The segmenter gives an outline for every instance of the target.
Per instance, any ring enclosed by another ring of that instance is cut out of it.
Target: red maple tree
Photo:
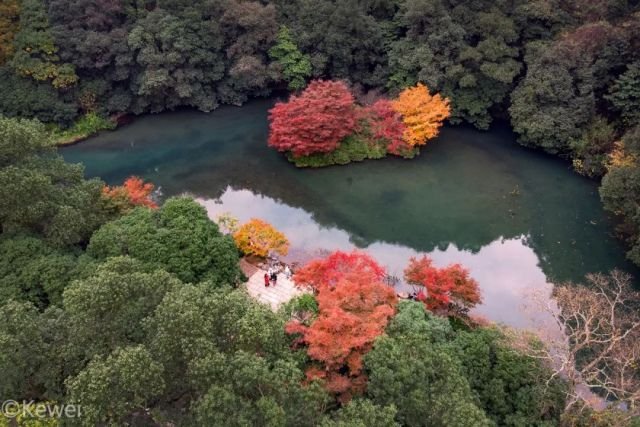
[[[354,280],[367,279],[376,282],[382,282],[386,274],[385,269],[369,256],[361,252],[356,251],[352,252],[335,251],[325,258],[311,261],[298,271],[297,271],[293,279],[297,287],[311,287],[316,293],[325,287],[334,288],[336,284],[342,280]]]
[[[279,102],[270,111],[270,133],[268,141],[269,146],[273,147],[282,152],[290,152],[296,157],[304,156],[316,153],[325,153],[334,151],[339,145],[341,140],[354,132],[357,126],[357,117],[354,98],[346,84],[340,81],[329,81],[315,80],[298,96],[292,96],[288,102]]]
[[[443,268],[436,268],[429,257],[425,256],[419,258],[412,258],[404,272],[405,282],[422,288],[418,294],[418,299],[425,303],[426,307],[431,310],[445,310],[464,313],[477,304],[481,302],[481,297],[478,284],[469,274],[469,270],[458,264],[453,264]]]
[[[367,255],[359,252],[347,253],[337,251],[324,259],[311,262],[296,273],[294,280],[298,286],[311,286],[316,293],[319,311],[317,319],[309,326],[296,321],[288,322],[286,329],[289,334],[301,334],[298,343],[307,347],[307,354],[315,363],[306,371],[308,380],[321,379],[328,391],[336,395],[342,403],[349,401],[353,395],[362,393],[366,387],[367,378],[363,370],[363,357],[372,347],[375,338],[382,334],[390,318],[394,315],[397,299],[394,290],[382,281],[385,274],[384,269]]]
[[[406,154],[413,149],[405,142],[404,135],[407,130],[401,115],[393,109],[392,102],[386,99],[380,99],[367,108],[367,119],[372,131],[373,138],[377,140],[384,140],[387,144],[387,151],[392,154],[401,156]]]
[[[137,206],[143,206],[155,209],[158,207],[151,197],[155,186],[151,183],[146,183],[139,177],[132,176],[127,178],[122,186],[116,186],[112,187],[106,186],[103,189],[103,195],[113,202],[116,207],[122,212]]]

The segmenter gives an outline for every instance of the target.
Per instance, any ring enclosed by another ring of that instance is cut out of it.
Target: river
[[[84,163],[87,176],[98,176],[113,185],[134,174],[156,183],[164,196],[189,193],[207,208],[212,219],[226,211],[243,221],[255,216],[266,220],[287,234],[292,244],[289,260],[304,260],[331,250],[361,248],[373,256],[398,278],[410,257],[425,253],[432,257],[436,265],[463,263],[480,284],[484,302],[474,313],[517,327],[531,326],[537,310],[524,308],[533,292],[549,296],[554,282],[579,281],[588,273],[621,269],[636,274],[636,270],[626,261],[621,243],[613,235],[613,224],[602,209],[596,183],[574,173],[565,161],[517,145],[513,133],[506,127],[497,127],[486,133],[465,126],[447,127],[413,160],[390,158],[321,169],[297,169],[266,145],[268,132],[267,113],[273,100],[258,100],[241,107],[223,107],[210,114],[182,111],[145,116],[124,127],[61,150],[67,161]]]

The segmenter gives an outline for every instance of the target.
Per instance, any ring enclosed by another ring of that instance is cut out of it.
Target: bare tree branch
[[[563,335],[558,336],[541,329],[534,333],[545,345],[532,346],[528,343],[523,345],[530,356],[547,362],[553,372],[549,381],[559,376],[568,382],[566,409],[580,410],[586,407],[600,407],[608,405],[622,406],[630,416],[640,415],[640,372],[638,363],[640,355],[640,316],[637,311],[640,306],[640,294],[632,289],[630,275],[614,270],[609,275],[595,274],[587,276],[585,285],[564,284],[556,286],[553,293],[556,302],[539,300],[537,305],[550,314]]]

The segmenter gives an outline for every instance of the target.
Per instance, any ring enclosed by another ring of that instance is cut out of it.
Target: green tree
[[[148,346],[158,361],[164,365],[166,376],[165,380],[171,392],[178,396],[193,388],[183,380],[187,375],[187,370],[193,361],[206,358],[217,353],[232,354],[238,351],[244,351],[251,354],[258,354],[272,361],[285,356],[289,351],[287,345],[288,341],[284,332],[284,320],[240,291],[232,291],[228,288],[216,289],[204,284],[197,286],[185,286],[168,293],[149,319],[145,323]]]
[[[0,306],[0,369],[2,373],[2,381],[0,381],[0,396],[6,399],[18,400],[38,397],[42,391],[42,372],[45,367],[46,360],[44,356],[46,347],[41,336],[38,321],[38,313],[35,307],[30,303],[21,303],[13,301],[9,301]]]
[[[640,125],[628,131],[622,139],[623,144],[615,157],[611,159],[608,172],[604,177],[600,189],[600,195],[605,208],[621,218],[622,222],[618,229],[625,238],[631,248],[627,255],[634,263],[640,265],[640,207],[638,203],[640,199],[640,169],[638,162],[640,155]]]
[[[301,51],[309,55],[313,70],[313,76],[347,80],[368,86],[383,86],[386,81],[387,73],[385,46],[385,23],[377,20],[369,11],[372,3],[353,0],[297,0],[281,7],[287,16],[285,23],[290,30]]]
[[[546,383],[547,379],[551,377],[551,373],[529,355],[522,354],[512,348],[506,338],[497,329],[487,328],[481,328],[469,331],[460,331],[451,345],[461,363],[463,371],[481,407],[496,425],[515,426],[519,425],[540,426],[557,425],[564,408],[564,397],[561,380],[557,380]]]
[[[626,71],[618,77],[609,90],[610,94],[606,97],[621,114],[624,123],[629,126],[640,123],[640,60],[628,65]]]
[[[64,308],[67,315],[71,332],[70,344],[81,350],[87,360],[97,354],[105,355],[119,347],[141,343],[145,337],[142,325],[143,320],[152,314],[168,292],[183,284],[165,270],[154,270],[151,266],[127,257],[111,258],[98,267],[94,274],[87,278],[74,281],[64,291]]]
[[[278,29],[277,14],[275,6],[269,2],[265,2],[238,0],[230,0],[222,4],[224,9],[219,12],[220,19],[219,23],[224,39],[224,44],[223,48],[227,58],[226,64],[225,77],[217,87],[217,94],[223,102],[238,105],[246,101],[249,96],[267,96],[270,92],[270,86],[278,77],[277,70],[269,62],[268,51],[275,41]]]
[[[288,82],[288,88],[291,90],[300,90],[305,87],[307,78],[311,77],[312,69],[310,59],[308,55],[302,54],[295,43],[289,30],[286,26],[282,26],[278,32],[277,43],[269,51],[269,56],[281,66],[284,79]]]
[[[604,118],[600,116],[595,116],[590,124],[584,130],[580,138],[570,140],[570,146],[572,153],[574,169],[581,174],[592,177],[601,177],[606,171],[606,165],[609,152],[613,149],[616,136],[615,127]]]
[[[15,37],[14,44],[15,52],[9,64],[22,76],[27,76],[39,81],[50,81],[55,88],[66,88],[74,85],[78,79],[73,65],[61,62],[57,54],[58,48],[55,44],[50,28],[46,9],[43,0],[22,0],[20,7],[20,28]]]
[[[136,21],[128,36],[128,45],[133,51],[137,72],[131,81],[131,90],[135,96],[132,108],[134,112],[156,112],[182,105],[190,105],[205,111],[213,110],[218,104],[215,92],[217,82],[224,77],[224,58],[221,51],[223,41],[218,24],[205,16],[200,11],[189,8],[181,14],[175,14],[160,8],[147,13]]]
[[[82,425],[90,426],[102,424],[117,425],[123,425],[125,419],[137,416],[139,420],[149,419],[148,410],[151,401],[162,394],[164,387],[162,376],[163,371],[162,366],[155,361],[149,351],[143,346],[119,348],[106,358],[99,356],[90,361],[86,368],[76,376],[67,381],[69,392],[69,401],[82,407],[82,416],[79,420]]]
[[[51,33],[59,49],[58,54],[61,60],[73,65],[80,80],[76,88],[68,95],[78,101],[85,113],[96,110],[103,112],[120,112],[129,111],[131,107],[132,95],[129,89],[131,79],[137,70],[132,50],[128,44],[128,35],[135,20],[137,8],[131,6],[133,2],[120,0],[101,3],[97,8],[94,0],[78,0],[71,3],[63,0],[52,0],[47,2]]]
[[[378,339],[373,349],[365,357],[365,366],[369,374],[367,394],[378,405],[397,405],[397,419],[401,424],[411,426],[429,426],[436,425],[459,426],[487,426],[492,425],[484,413],[476,404],[469,384],[464,376],[460,363],[443,342],[429,341],[420,331],[439,330],[443,329],[442,320],[432,318],[424,309],[422,304],[410,302],[399,305],[399,325],[395,319],[391,322],[388,335]],[[405,316],[418,320],[420,310],[424,311],[418,324],[410,325],[406,323]],[[435,333],[431,338],[436,339],[441,334]],[[435,327],[428,326],[428,322],[435,322]]]
[[[159,209],[138,208],[121,218],[106,224],[94,233],[87,249],[88,254],[99,259],[116,256],[127,255],[175,274],[183,282],[197,282],[206,280],[215,286],[234,285],[241,279],[241,272],[238,265],[239,255],[231,237],[222,235],[215,223],[208,218],[206,210],[192,199],[186,198],[171,198]]]
[[[589,126],[594,120],[602,104],[601,95],[606,92],[614,71],[625,65],[626,58],[633,54],[628,34],[617,27],[605,22],[600,22],[581,26],[568,33],[557,41],[545,43],[530,43],[527,47],[527,54],[525,58],[527,69],[526,75],[511,95],[511,104],[509,111],[513,128],[519,135],[519,142],[525,145],[541,148],[553,154],[570,154],[573,141],[589,139]],[[598,146],[587,150],[598,151]]]
[[[44,126],[34,121],[0,118],[0,223],[3,233],[32,232],[43,236],[51,243],[57,246],[72,245],[86,242],[93,231],[109,217],[103,208],[101,191],[103,184],[98,180],[85,180],[82,166],[68,164],[56,154]]]
[[[367,399],[356,399],[341,408],[330,418],[325,418],[321,424],[322,427],[398,427],[401,425],[395,421],[396,411],[394,405],[383,407],[376,405]]]
[[[18,20],[20,11],[20,3],[16,0],[0,0],[0,65],[2,65],[13,55],[13,39],[18,30],[19,26]]]
[[[451,122],[457,123],[463,120],[469,122],[482,129],[487,129],[492,120],[490,110],[500,106],[510,91],[513,83],[521,70],[519,42],[520,32],[508,2],[477,1],[468,3],[443,0],[408,0],[403,2],[396,20],[398,33],[407,35],[393,40],[389,52],[389,60],[391,71],[390,85],[395,88],[403,88],[422,81],[451,100],[453,108]]]
[[[45,122],[53,122],[63,125],[71,123],[78,113],[78,108],[74,101],[60,93],[48,83],[39,82],[32,79],[19,76],[9,66],[0,66],[0,79],[3,83],[0,87],[0,114],[9,117],[33,118]]]
[[[253,425],[276,426],[316,426],[328,402],[327,395],[318,384],[303,386],[304,372],[288,357],[271,363],[265,359],[256,355],[239,351],[230,355],[215,354],[194,361],[191,366],[190,375],[195,387],[204,391],[202,395],[192,406],[194,425],[221,426],[242,426]]]
[[[62,301],[62,292],[75,273],[76,263],[76,257],[70,253],[60,251],[47,245],[43,240],[32,237],[18,236],[12,239],[0,239],[0,289],[0,302],[12,299],[20,301],[29,301],[41,309],[46,307],[50,304],[60,305]]]

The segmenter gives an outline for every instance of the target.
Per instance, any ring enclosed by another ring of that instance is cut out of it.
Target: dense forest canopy
[[[636,2],[617,0],[591,2],[546,0],[476,1],[437,0],[257,1],[236,0],[158,1],[139,2],[128,0],[66,2],[61,0],[3,0],[0,30],[3,73],[16,84],[3,87],[0,109],[5,115],[31,115],[47,121],[69,122],[89,109],[106,113],[155,112],[187,105],[208,111],[223,103],[238,104],[282,87],[301,88],[307,78],[343,79],[367,89],[398,90],[421,81],[453,101],[453,122],[466,121],[485,129],[495,117],[506,117],[511,103],[515,126],[519,128],[522,102],[532,107],[565,108],[560,102],[581,101],[555,119],[580,124],[599,113],[613,120],[615,112],[630,120],[630,99],[620,92],[637,90],[638,42]],[[49,98],[48,107],[23,96],[40,86]],[[538,143],[535,132],[524,127],[521,132],[527,142]],[[559,148],[574,135],[560,135]],[[543,83],[557,94],[544,93]]]

